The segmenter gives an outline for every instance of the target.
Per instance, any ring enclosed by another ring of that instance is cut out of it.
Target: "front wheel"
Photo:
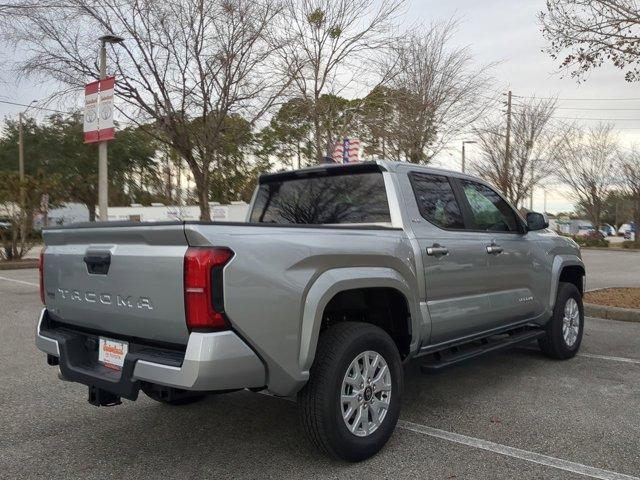
[[[546,336],[539,340],[540,349],[548,356],[557,359],[569,359],[576,355],[580,347],[584,328],[584,314],[582,296],[575,284],[560,282],[553,314],[546,327]]]
[[[346,322],[335,325],[321,334],[314,363],[311,369],[309,382],[298,395],[301,418],[308,439],[320,450],[335,457],[350,461],[361,461],[377,453],[387,442],[394,430],[400,411],[403,383],[403,372],[399,352],[394,342],[384,330],[366,323]]]

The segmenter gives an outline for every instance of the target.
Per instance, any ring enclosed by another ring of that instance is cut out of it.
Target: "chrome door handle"
[[[435,244],[431,247],[427,247],[426,251],[427,255],[434,256],[446,255],[450,252],[449,251],[446,247],[441,246],[437,244]]]
[[[503,252],[503,248],[502,247],[498,245],[492,244],[493,245],[488,245],[486,248],[488,254],[499,254]]]

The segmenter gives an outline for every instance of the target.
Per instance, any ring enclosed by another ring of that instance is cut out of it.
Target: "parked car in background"
[[[599,231],[605,236],[615,236],[616,234],[616,230],[612,225],[608,224],[604,224],[599,227]]]
[[[598,230],[596,230],[594,226],[590,225],[580,225],[578,229],[576,236],[583,237],[599,239],[602,239],[606,236]]]
[[[626,233],[624,232],[631,231],[632,229],[632,223],[625,223],[621,225],[618,230],[618,235],[622,236]]]
[[[583,236],[586,238],[604,240],[607,236],[602,232],[600,230],[596,230],[594,229]]]

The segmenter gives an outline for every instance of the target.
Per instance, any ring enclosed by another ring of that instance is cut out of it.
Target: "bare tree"
[[[553,121],[556,104],[555,100],[544,100],[532,98],[514,107],[512,118],[510,155],[509,162],[505,162],[505,127],[503,119],[486,120],[474,130],[481,152],[481,157],[473,166],[478,174],[498,187],[514,205],[521,206],[522,202],[532,191],[534,187],[554,172],[559,160],[566,127]]]
[[[570,188],[572,196],[585,211],[595,227],[599,226],[608,192],[619,182],[620,175],[617,139],[614,134],[614,128],[612,124],[601,124],[587,129],[573,129],[569,134],[565,135],[562,147],[562,160],[558,163],[557,176]]]
[[[282,56],[289,76],[293,80],[299,95],[311,106],[311,116],[313,120],[313,135],[316,161],[320,162],[325,155],[331,156],[336,137],[323,129],[322,120],[324,114],[320,100],[324,94],[339,95],[346,89],[353,89],[363,82],[370,81],[377,69],[373,68],[373,55],[387,48],[393,22],[406,0],[285,0],[286,23],[290,36]],[[381,83],[380,77],[373,82]],[[347,115],[353,120],[356,115]]]
[[[427,163],[455,137],[465,130],[486,112],[488,101],[483,94],[490,85],[491,80],[487,73],[492,65],[474,66],[473,57],[467,47],[451,47],[452,39],[458,25],[455,18],[444,22],[418,27],[412,32],[396,39],[383,65],[384,71],[396,70],[396,74],[391,76],[384,89],[379,92],[383,94],[386,108],[379,109],[383,115],[371,115],[371,130],[379,130],[384,138],[379,139],[387,156],[396,160],[417,163]]]
[[[636,247],[640,248],[640,164],[640,152],[636,147],[622,155],[621,163],[621,167],[623,184],[631,198],[633,206],[633,217],[636,229],[635,238]]]
[[[24,44],[30,55],[19,67],[24,74],[57,79],[65,88],[64,93],[75,92],[97,74],[96,53],[99,35],[108,33],[125,37],[125,42],[110,49],[108,63],[117,77],[116,92],[125,103],[119,107],[125,117],[171,147],[183,157],[195,180],[202,220],[210,220],[209,197],[214,170],[219,167],[219,152],[224,149],[223,134],[226,122],[232,114],[241,114],[252,124],[269,109],[288,85],[273,56],[282,45],[274,27],[282,11],[278,0],[182,0],[175,2],[156,0],[123,1],[119,0],[25,0],[32,8],[13,11],[3,22],[5,38]]]
[[[637,0],[547,0],[547,11],[540,13],[538,17],[541,24],[543,34],[550,43],[547,50],[553,59],[561,60],[561,68],[570,71],[572,77],[581,78],[590,70],[601,66],[606,62],[610,62],[619,69],[626,69],[625,77],[627,81],[640,81],[640,16]]]

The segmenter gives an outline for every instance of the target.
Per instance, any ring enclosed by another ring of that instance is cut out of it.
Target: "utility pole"
[[[19,170],[20,190],[19,194],[20,200],[20,207],[22,214],[20,225],[20,231],[21,241],[24,245],[26,238],[27,221],[26,223],[26,193],[24,184],[25,178],[24,153],[24,143],[23,112],[19,112],[19,129],[18,133],[19,139],[18,143],[19,165]]]
[[[506,130],[505,151],[504,172],[503,187],[504,191],[508,196],[508,188],[510,165],[510,144],[511,124],[512,102],[512,92],[513,91],[509,90],[507,96],[507,121]]]
[[[545,213],[546,215],[547,209],[547,190],[546,187],[543,191],[544,195],[543,206],[543,213]]]
[[[19,178],[20,184],[19,197],[20,207],[22,214],[22,218],[20,224],[20,239],[23,245],[26,239],[27,227],[26,194],[24,183],[25,179],[24,142],[24,115],[27,111],[38,100],[32,100],[24,111],[18,113],[18,120],[19,118],[18,127],[18,144]]]
[[[178,207],[182,207],[182,183],[181,179],[182,175],[182,164],[180,155],[176,155],[176,167],[177,171],[176,178],[176,194]]]

